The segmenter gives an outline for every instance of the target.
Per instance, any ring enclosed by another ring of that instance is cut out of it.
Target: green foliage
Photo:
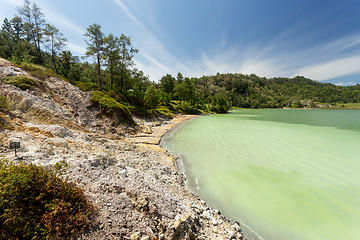
[[[201,111],[195,107],[196,106],[190,104],[186,102],[185,102],[181,104],[182,112],[186,114],[193,114],[198,115],[196,114],[201,114]]]
[[[195,88],[194,81],[189,79],[190,78],[186,78],[180,83],[179,81],[176,85],[174,89],[175,93],[175,96],[177,96],[178,100],[183,101],[190,101],[194,100],[195,92]]]
[[[2,78],[4,79],[0,79],[5,83],[10,84],[20,88],[20,89],[24,90],[31,89],[35,86],[37,85],[37,81],[33,79],[26,76],[9,76],[7,77]]]
[[[30,75],[38,79],[43,80],[50,77],[56,77],[57,75],[51,69],[38,65],[32,63],[22,62],[20,65],[21,68],[30,73]]]
[[[90,100],[94,103],[98,104],[102,110],[104,112],[107,114],[111,114],[130,124],[135,124],[133,120],[130,112],[128,108],[123,104],[118,102],[113,98],[100,91],[93,91],[95,92],[91,92],[92,96]],[[118,123],[120,122],[119,120]]]
[[[94,91],[98,89],[98,85],[96,83],[88,82],[83,82],[77,81],[79,82],[75,82],[75,86],[79,87],[82,91],[86,92],[90,91]]]
[[[215,111],[217,113],[227,113],[230,108],[230,106],[226,99],[227,98],[221,97],[219,97],[215,99],[213,103],[212,110],[213,111]]]
[[[173,118],[173,114],[175,109],[169,106],[160,106],[155,110],[158,112],[162,115],[166,116],[167,118],[171,119]]]
[[[104,54],[103,52],[104,48],[104,35],[102,31],[101,30],[101,25],[94,23],[88,27],[86,33],[83,35],[88,38],[89,41],[85,41],[88,45],[87,49],[86,56],[93,56],[97,59],[96,60],[97,75],[100,89],[102,89],[102,85],[103,85],[101,77],[101,60]]]
[[[85,197],[83,191],[72,183],[65,181],[60,178],[53,172],[45,168],[31,164],[28,165],[24,164],[15,165],[4,159],[0,159],[0,239],[68,239],[73,237],[91,224],[91,217],[95,213],[95,209],[89,201]]]
[[[159,104],[160,99],[159,95],[157,91],[153,85],[152,85],[147,88],[147,89],[144,96],[144,100],[147,107],[151,109],[156,109]]]
[[[60,173],[62,173],[68,166],[67,162],[64,160],[61,161],[56,163],[53,167],[55,171],[55,172]]]
[[[169,94],[173,93],[173,92],[175,85],[175,78],[173,78],[170,74],[166,74],[168,75],[162,77],[160,81],[160,85],[162,90],[166,93]]]

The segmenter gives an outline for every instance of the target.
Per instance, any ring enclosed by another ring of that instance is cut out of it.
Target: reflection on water
[[[226,115],[215,115],[198,118],[181,127],[165,140],[167,147],[184,157],[183,163],[188,179],[189,187],[230,217],[249,225],[252,229],[265,239],[340,239],[358,239],[360,235],[360,133],[360,111],[344,110],[239,110]]]

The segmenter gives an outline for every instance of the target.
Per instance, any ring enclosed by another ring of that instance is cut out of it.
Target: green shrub
[[[185,101],[182,105],[183,111],[185,114],[192,114],[197,115],[202,113],[196,108],[190,104],[186,102]]]
[[[23,90],[31,89],[35,86],[37,85],[37,81],[33,79],[26,76],[9,76],[4,78],[1,80],[5,83],[13,85]]]
[[[159,104],[160,100],[160,99],[159,95],[157,91],[153,85],[150,85],[147,89],[144,96],[144,101],[146,106],[151,109],[156,109]]]
[[[24,164],[15,165],[4,159],[0,159],[0,239],[70,239],[90,225],[92,216],[95,212],[95,208],[85,197],[83,191],[74,184],[63,180],[57,176],[54,172],[42,167],[31,164],[28,165]]]
[[[108,114],[114,114],[119,117],[127,123],[134,124],[135,124],[133,120],[130,112],[128,108],[123,104],[118,102],[113,98],[99,91],[94,91],[90,100],[94,103],[98,104],[100,106],[101,110]]]
[[[88,82],[83,82],[77,81],[79,82],[75,82],[75,86],[77,86],[81,90],[85,92],[90,91],[94,91],[98,89],[98,87],[96,83]]]
[[[181,103],[180,105],[180,101],[174,100],[170,102],[170,105],[173,110],[174,108],[174,112],[183,113],[183,109]]]
[[[170,108],[169,110],[169,106],[159,106],[156,110],[156,111],[170,119],[174,118],[173,117],[173,110],[172,112]]]
[[[148,118],[152,117],[152,112],[148,109],[145,108],[145,107],[133,105],[130,105],[129,108],[130,112],[136,116],[139,117],[144,118]]]
[[[38,79],[43,80],[50,77],[55,77],[57,76],[55,72],[54,73],[52,69],[46,68],[42,66],[37,65],[30,63],[24,62],[20,64],[20,67],[26,71],[27,71],[31,74],[30,75]]]

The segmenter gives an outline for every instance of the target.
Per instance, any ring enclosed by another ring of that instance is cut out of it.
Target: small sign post
[[[20,142],[10,142],[10,149],[14,149],[15,151],[15,157],[17,157],[16,150],[20,148]]]

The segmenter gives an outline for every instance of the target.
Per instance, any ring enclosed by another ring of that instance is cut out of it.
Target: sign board
[[[16,150],[17,149],[21,148],[20,147],[20,142],[10,142],[10,149],[14,149],[15,151],[15,157],[17,157]]]
[[[15,149],[15,150],[20,148],[20,142],[10,142],[10,149]]]

